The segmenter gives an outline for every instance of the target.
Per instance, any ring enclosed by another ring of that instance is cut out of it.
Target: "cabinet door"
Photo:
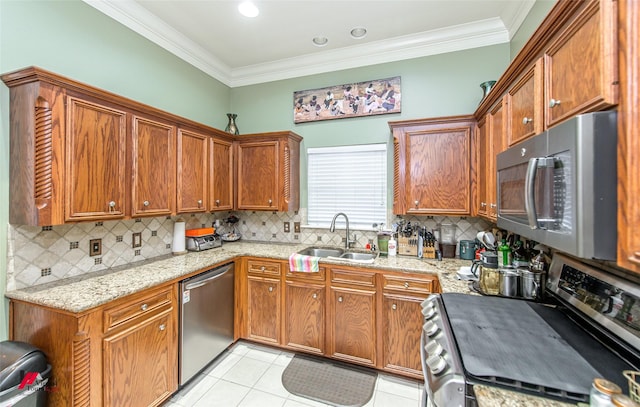
[[[177,156],[177,211],[181,213],[188,212],[204,212],[207,207],[205,200],[207,195],[207,184],[208,137],[204,135],[180,129],[178,132]]]
[[[126,169],[126,113],[113,108],[73,97],[67,97],[67,156],[65,180],[66,190],[65,216],[67,221],[123,218],[126,211],[125,175]]]
[[[545,51],[546,107],[546,126],[550,127],[579,113],[598,110],[617,104],[618,95],[617,44],[617,2],[606,0],[592,0],[587,5]]]
[[[488,186],[488,182],[487,178],[489,162],[489,141],[488,121],[486,117],[478,122],[477,130],[478,134],[477,139],[477,157],[478,162],[477,175],[477,182],[476,182],[478,194],[477,195],[477,214],[484,217],[488,217],[488,198],[487,194]]]
[[[132,216],[148,216],[171,215],[175,209],[175,179],[176,175],[175,162],[176,127],[141,117],[134,116],[132,134],[132,176],[133,180],[131,212]]]
[[[496,170],[497,172],[496,160],[497,154],[501,153],[505,148],[505,131],[506,127],[504,111],[504,98],[502,98],[491,111],[489,115],[490,146],[488,171],[487,176],[487,199],[489,203],[488,212],[488,217],[494,221],[497,219],[497,186],[496,188],[497,179]]]
[[[247,334],[249,339],[257,340],[263,342],[274,344],[280,344],[281,311],[280,280],[271,279],[265,279],[248,276],[248,313]]]
[[[508,139],[508,145],[511,146],[527,138],[542,132],[543,126],[543,111],[542,107],[543,99],[543,60],[539,59],[534,66],[529,69],[507,93],[507,113],[508,127],[507,131]]]
[[[330,356],[357,363],[375,366],[376,362],[376,295],[375,291],[338,287],[331,287],[330,310]]]
[[[279,206],[279,199],[280,193],[278,185],[280,167],[279,150],[279,141],[264,141],[262,142],[244,142],[238,144],[238,154],[237,161],[238,165],[237,206],[239,210],[277,210]]]
[[[383,322],[383,331],[382,335],[383,345],[383,364],[384,368],[406,374],[414,375],[418,377],[422,377],[422,372],[420,356],[420,340],[422,329],[422,316],[420,304],[424,298],[415,298],[387,293],[383,293]]]
[[[471,172],[470,168],[471,156],[471,137],[472,127],[467,123],[459,127],[453,123],[445,128],[426,129],[419,131],[407,131],[406,136],[406,156],[408,160],[406,197],[408,214],[444,214],[471,215]]]
[[[145,406],[158,405],[172,394],[177,388],[177,333],[169,311],[152,317],[145,321],[110,337],[105,338],[103,342],[103,360],[105,381],[103,385],[105,406]]]
[[[285,321],[285,345],[297,349],[312,353],[324,354],[325,324],[325,287],[318,285],[311,285],[304,283],[287,281],[285,288],[285,308],[286,312]]]
[[[212,137],[211,142],[210,177],[209,181],[210,193],[210,198],[209,202],[211,211],[226,210],[233,210],[233,187],[234,183],[233,170],[233,146],[232,142]]]

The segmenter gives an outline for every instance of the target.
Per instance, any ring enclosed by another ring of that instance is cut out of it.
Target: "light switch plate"
[[[102,243],[101,239],[91,239],[90,242],[90,256],[97,256],[101,255]]]
[[[301,232],[300,227],[300,222],[294,222],[294,231],[295,233],[299,233]]]
[[[284,222],[284,231],[285,233],[289,233],[290,231],[290,222]]]
[[[141,232],[137,232],[132,234],[132,248],[136,248],[141,247],[142,243],[141,242]]]

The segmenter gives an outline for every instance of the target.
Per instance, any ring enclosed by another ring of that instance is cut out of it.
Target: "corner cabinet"
[[[395,214],[438,215],[453,215],[462,216],[471,215],[472,193],[474,180],[472,176],[472,138],[476,122],[472,115],[428,119],[388,122],[393,134],[394,150],[394,206],[393,210]]]
[[[274,132],[270,133],[254,134],[236,136],[237,188],[237,195],[236,210],[246,210],[294,211],[299,209],[299,177],[300,155],[300,142],[303,138],[292,132]]]
[[[73,313],[15,300],[10,301],[10,325],[11,339],[30,343],[44,351],[52,367],[51,386],[56,389],[49,394],[48,405],[53,407],[82,406],[95,407],[110,406],[159,406],[178,389],[178,284],[169,284],[144,291],[83,312]]]
[[[212,211],[234,210],[234,190],[233,141],[228,139],[215,136],[210,139],[209,149],[210,153],[209,164],[210,168],[209,175],[209,186],[210,190],[209,199],[209,210]]]

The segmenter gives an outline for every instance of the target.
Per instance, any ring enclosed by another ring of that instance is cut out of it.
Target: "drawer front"
[[[383,275],[383,290],[392,290],[401,292],[421,294],[429,294],[434,292],[434,279],[425,279],[417,277],[387,275]]]
[[[286,267],[286,278],[291,279],[307,281],[325,282],[326,270],[324,267],[319,267],[319,272],[305,272],[291,271],[288,265]]]
[[[274,276],[280,276],[281,272],[282,264],[278,262],[271,262],[260,260],[247,260],[247,269],[248,273],[253,274],[267,275]]]
[[[158,310],[170,309],[172,306],[172,297],[171,288],[159,293],[131,302],[115,307],[104,310],[104,324],[105,332],[139,316]]]
[[[331,284],[340,284],[353,285],[365,287],[375,287],[375,280],[376,272],[369,272],[358,270],[350,270],[346,269],[332,268],[331,271]]]

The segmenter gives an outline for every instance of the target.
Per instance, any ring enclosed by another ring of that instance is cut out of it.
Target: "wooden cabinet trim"
[[[118,327],[124,323],[137,318],[142,317],[147,318],[147,315],[157,311],[158,309],[169,310],[173,307],[172,300],[173,295],[171,289],[152,295],[148,295],[143,298],[128,301],[121,305],[105,309],[104,314],[104,331],[107,332]]]

